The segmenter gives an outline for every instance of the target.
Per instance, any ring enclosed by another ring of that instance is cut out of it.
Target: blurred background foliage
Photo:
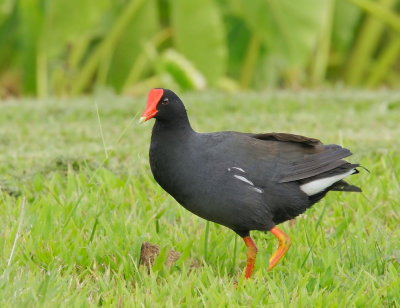
[[[0,96],[76,96],[103,88],[112,89],[117,93],[127,95],[143,94],[148,88],[161,86],[184,90],[213,88],[227,90],[248,89],[322,87],[339,84],[354,87],[377,87],[400,88],[400,0],[174,0],[0,0]]]

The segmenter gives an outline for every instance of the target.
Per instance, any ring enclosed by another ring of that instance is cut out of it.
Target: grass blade
[[[208,254],[208,244],[210,228],[210,222],[208,221],[206,221],[205,237],[204,240],[204,258],[205,262],[207,262]]]
[[[20,212],[17,229],[14,240],[13,245],[8,261],[7,265],[10,266],[15,250],[16,246],[19,236],[20,228],[22,224],[23,215],[24,213],[25,201],[25,197],[24,197],[21,202],[21,207]]]

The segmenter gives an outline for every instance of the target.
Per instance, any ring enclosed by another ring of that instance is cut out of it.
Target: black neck
[[[162,131],[173,131],[190,132],[194,132],[190,124],[186,111],[185,112],[171,119],[157,119],[153,128],[153,132]]]

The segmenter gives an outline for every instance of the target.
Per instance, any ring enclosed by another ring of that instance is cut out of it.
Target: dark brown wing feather
[[[305,146],[309,146],[313,147],[319,144],[321,144],[320,140],[313,138],[293,134],[285,133],[280,133],[272,132],[270,133],[254,134],[253,137],[260,140],[270,140],[275,141],[290,142],[299,143]]]
[[[261,140],[279,141],[273,145],[278,147],[275,151],[284,155],[289,149],[290,153],[290,157],[286,156],[282,158],[281,164],[282,166],[275,179],[278,183],[282,183],[296,181],[313,177],[349,163],[341,159],[353,155],[349,150],[333,144],[329,145],[324,145],[317,139],[303,136],[284,133],[267,133],[265,134],[256,134],[251,137]]]
[[[353,154],[349,150],[336,145],[327,145],[324,150],[300,159],[289,164],[290,167],[284,172],[278,180],[280,184],[281,183],[299,180],[317,175],[339,167],[348,163],[342,159]]]

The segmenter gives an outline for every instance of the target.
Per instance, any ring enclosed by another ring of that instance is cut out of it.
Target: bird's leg
[[[279,246],[275,253],[270,257],[268,271],[272,270],[279,261],[285,254],[288,250],[291,244],[291,240],[288,235],[287,235],[276,227],[275,227],[270,230],[270,231],[273,235],[277,237],[279,241]]]
[[[245,272],[245,279],[246,279],[250,278],[254,269],[257,251],[257,247],[249,234],[248,236],[244,237],[243,238],[244,242],[247,247],[247,262]]]

